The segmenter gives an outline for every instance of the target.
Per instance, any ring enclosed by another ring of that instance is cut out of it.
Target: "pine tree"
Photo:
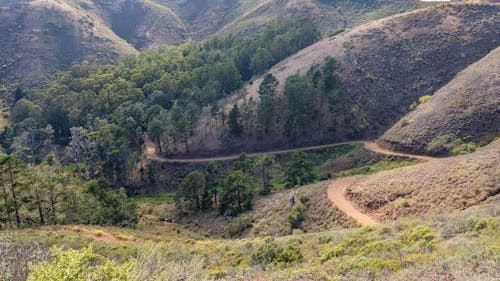
[[[239,108],[237,104],[235,104],[231,110],[229,114],[229,121],[228,119],[230,129],[230,133],[234,136],[239,137],[242,133],[242,128],[240,124],[240,112]]]

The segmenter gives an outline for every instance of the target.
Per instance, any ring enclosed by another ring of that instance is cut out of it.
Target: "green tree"
[[[264,48],[258,48],[254,55],[251,58],[250,69],[255,73],[260,73],[268,69],[273,63],[273,58],[269,50],[268,50]]]
[[[322,83],[321,84],[322,89],[327,92],[332,90],[337,86],[338,82],[335,72],[339,69],[339,65],[335,59],[328,57],[326,60],[321,72]]]
[[[229,114],[229,121],[228,119],[230,132],[233,136],[237,136],[237,137],[241,135],[243,130],[240,124],[240,112],[239,108],[237,104],[235,104],[231,110]]]
[[[161,140],[162,134],[163,134],[165,129],[162,124],[158,119],[154,118],[151,122],[149,122],[147,130],[148,130],[148,134],[152,141],[156,144],[159,149],[160,152],[162,152]]]
[[[80,199],[82,200],[83,208],[92,208],[89,210],[84,210],[80,215],[86,213],[91,224],[107,225],[105,224],[129,224],[135,222],[136,210],[136,205],[128,199],[125,189],[113,189],[110,183],[104,178],[99,179],[86,182],[83,186],[84,192]],[[90,201],[94,204],[89,204]]]
[[[315,177],[314,170],[313,172],[314,163],[308,160],[306,153],[302,152],[296,152],[292,155],[292,159],[286,163],[285,173],[287,177],[287,182],[289,187],[305,185],[314,181]]]
[[[248,176],[241,171],[237,170],[232,172],[225,178],[222,192],[220,201],[219,208],[220,213],[226,215],[230,216],[234,216],[244,210],[250,210],[252,207],[252,200],[254,195],[253,191],[251,187],[251,181]]]
[[[292,75],[286,79],[284,92],[287,106],[286,108],[284,130],[285,134],[290,140],[294,140],[300,136],[302,131],[311,127],[312,123],[318,116],[318,111],[314,103],[315,91],[309,77],[297,75]]]
[[[250,176],[252,172],[254,163],[252,159],[248,157],[246,153],[243,152],[235,159],[233,164],[234,168],[234,170],[238,170],[242,171],[245,175]]]
[[[272,174],[273,168],[275,164],[275,160],[273,156],[267,155],[265,155],[257,159],[256,164],[256,173],[257,173],[262,185],[260,193],[263,195],[267,195],[271,192],[272,184],[271,186]]]
[[[0,158],[0,171],[2,178],[3,191],[4,195],[4,199],[6,206],[9,218],[9,220],[12,207],[15,214],[15,218],[17,226],[21,228],[21,219],[20,210],[21,206],[20,193],[23,186],[22,179],[22,174],[25,170],[26,164],[19,159],[9,155]],[[9,190],[11,198],[10,199],[4,194],[7,194],[7,190]]]
[[[211,161],[205,168],[206,188],[208,190],[208,194],[211,195],[214,206],[217,208],[218,204],[218,194],[217,190],[219,187],[221,183],[222,166],[221,166],[220,162]]]
[[[179,209],[189,208],[194,209],[201,209],[201,205],[200,198],[201,194],[205,188],[205,175],[198,171],[192,171],[186,175],[180,184],[175,197],[176,204]]]
[[[258,114],[259,122],[260,126],[262,126],[264,133],[268,133],[272,120],[274,112],[275,97],[278,84],[279,83],[276,79],[272,74],[267,74],[260,85],[258,91],[260,98],[260,102],[258,106]]]

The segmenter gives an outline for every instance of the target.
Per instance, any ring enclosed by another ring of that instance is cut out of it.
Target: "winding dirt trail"
[[[381,147],[373,141],[347,141],[349,142],[344,142],[321,145],[290,149],[252,153],[248,153],[247,156],[251,158],[266,155],[271,155],[291,153],[301,151],[315,150],[339,146],[349,144],[364,144],[365,148],[374,152],[382,154],[390,155],[411,157],[428,161],[435,160],[436,158],[429,156],[418,155],[395,152]],[[144,140],[146,155],[147,159],[160,162],[185,163],[201,163],[213,161],[224,161],[233,160],[239,157],[240,154],[229,155],[225,156],[204,157],[196,158],[169,158],[158,155],[156,145],[149,138],[145,138]]]
[[[380,146],[374,141],[364,141],[365,148],[374,152],[387,155],[391,155],[409,157],[428,161],[432,161],[438,159],[438,158],[430,156],[412,154],[408,154],[404,153],[396,152],[386,149]]]
[[[350,176],[341,178],[331,181],[327,189],[328,199],[334,203],[336,207],[345,213],[349,216],[355,219],[362,225],[376,225],[377,223],[374,219],[363,213],[352,204],[345,196],[345,192],[346,188],[352,184],[356,179],[362,176]]]
[[[358,221],[362,225],[375,225],[379,223],[358,209],[346,198],[345,194],[347,188],[353,184],[355,180],[364,177],[368,177],[369,175],[363,176],[353,176],[336,179],[331,181],[327,189],[328,199],[335,204],[337,208]],[[428,156],[401,153],[392,151],[381,147],[373,141],[365,141],[364,144],[366,149],[370,150],[377,153],[389,155],[404,156],[429,161],[434,161],[439,158]]]
[[[233,160],[239,157],[240,154],[237,154],[225,156],[203,157],[199,158],[171,158],[159,156],[157,153],[156,146],[152,141],[145,137],[144,141],[146,154],[146,157],[150,160],[161,162],[182,163],[203,163],[213,161],[224,161]],[[247,156],[251,158],[260,156],[265,155],[271,155],[291,153],[300,151],[304,151],[315,150],[339,146],[349,144],[355,144],[368,143],[365,141],[350,141],[348,142],[344,142],[322,145],[299,148],[291,149],[279,150],[262,152],[252,153],[248,153]]]
[[[353,184],[355,180],[364,177],[368,177],[366,176],[353,176],[336,179],[331,181],[327,189],[328,198],[339,209],[358,221],[362,225],[376,225],[378,222],[364,213],[351,203],[345,196],[345,192],[348,187]],[[307,151],[339,146],[349,144],[363,144],[367,150],[382,154],[409,157],[429,161],[434,161],[439,158],[429,156],[409,154],[392,151],[379,146],[375,141],[351,141],[345,142],[322,145],[291,149],[254,153],[247,154],[248,157],[257,157],[263,155],[270,155],[295,152],[300,151]],[[168,158],[159,156],[156,151],[156,145],[149,139],[145,138],[146,155],[147,159],[160,162],[183,163],[201,163],[213,161],[222,161],[233,160],[237,158],[240,154],[225,156],[201,158],[180,159]]]

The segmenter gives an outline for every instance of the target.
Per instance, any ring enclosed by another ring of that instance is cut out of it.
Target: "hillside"
[[[171,8],[184,22],[192,39],[200,40],[212,35],[222,35],[247,33],[252,33],[273,20],[283,18],[305,18],[314,19],[325,35],[351,26],[423,6],[422,2],[414,0],[395,1],[391,0],[364,1],[355,1],[337,0],[333,1],[311,0],[304,1],[290,0],[239,0],[229,1],[225,0],[191,1],[161,0],[151,0]]]
[[[480,60],[459,73],[451,82],[437,91],[429,101],[420,105],[379,138],[379,143],[391,149],[421,153],[428,153],[443,154],[447,153],[455,147],[463,146],[470,142],[481,142],[490,137],[500,134],[500,79],[499,74],[500,48],[497,48]]]
[[[73,63],[82,61],[85,57],[90,56],[106,62],[112,61],[121,55],[137,54],[137,50],[141,50],[162,45],[176,45],[192,40],[201,40],[216,34],[225,35],[232,33],[240,33],[253,34],[267,23],[277,18],[286,18],[291,16],[317,18],[324,32],[334,31],[366,21],[418,7],[418,1],[413,0],[401,1],[377,1],[371,4],[358,3],[354,5],[346,2],[324,4],[318,1],[309,2],[248,0],[232,1],[213,0],[207,1],[139,0],[80,0],[5,0],[0,3],[0,31],[2,38],[0,45],[0,95],[4,96],[18,87],[27,88],[40,85],[53,80],[55,74],[61,70],[67,70]],[[311,5],[320,12],[310,14]],[[284,4],[287,8],[285,13],[280,9]]]
[[[65,2],[49,0],[25,1],[18,1],[8,0],[0,2],[0,32],[2,36],[0,43],[0,63],[2,67],[0,71],[0,90],[5,91],[15,85],[23,85],[27,87],[53,80],[54,76],[58,71],[68,69],[73,62],[82,60],[85,56],[91,56],[104,61],[111,61],[124,54],[133,55],[137,54],[137,50],[117,35],[105,24],[98,18],[81,8],[76,7]]]
[[[425,163],[384,172],[362,178],[352,183],[346,192],[347,197],[369,214],[381,220],[392,220],[402,217],[416,217],[428,214],[446,213],[465,209],[471,206],[476,205],[493,198],[498,198],[500,177],[499,171],[500,163],[500,141],[498,140],[476,152],[466,155],[435,160]]]
[[[273,120],[269,134],[261,138],[255,134],[256,124],[245,120],[243,137],[230,141],[227,137],[227,127],[208,118],[200,123],[195,135],[191,140],[191,151],[265,150],[271,147],[284,147],[325,143],[353,139],[372,138],[383,133],[406,113],[410,105],[421,96],[433,92],[446,84],[462,69],[481,58],[498,45],[500,5],[450,5],[444,4],[437,7],[426,8],[376,21],[348,30],[340,34],[323,40],[303,50],[274,66],[269,72],[273,74],[279,82],[278,91],[281,96],[287,77],[299,73],[303,75],[314,65],[323,64],[326,57],[333,57],[341,66],[337,72],[339,93],[333,105],[334,111],[328,104],[328,100],[317,104],[316,110],[320,112],[316,121],[303,124],[296,139],[290,140],[285,137],[285,124],[287,104],[282,97],[274,109]],[[244,91],[234,96],[226,102],[227,113],[236,100],[241,108],[250,107],[249,113],[253,114],[251,105],[258,99],[257,91],[263,79],[259,78],[248,84]],[[182,151],[182,147],[178,146],[178,151]]]
[[[316,0],[299,1],[295,0],[261,0],[250,6],[250,1],[241,1],[239,6],[241,11],[238,15],[234,17],[216,33],[220,35],[252,32],[271,20],[279,18],[302,17],[313,19],[325,36],[339,31],[349,27],[420,7],[425,4],[421,2],[412,0],[398,1],[356,1],[336,0],[332,1]]]
[[[94,1],[79,2],[79,6],[95,14],[102,17],[115,34],[122,38],[137,49],[141,50],[162,45],[175,45],[180,44],[189,39],[189,36],[186,24],[170,7],[151,0],[130,0],[110,1],[98,0]]]

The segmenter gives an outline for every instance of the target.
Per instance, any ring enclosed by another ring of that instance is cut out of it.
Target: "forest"
[[[279,61],[318,40],[320,35],[313,25],[303,20],[284,20],[272,22],[254,37],[227,37],[146,51],[138,57],[123,58],[119,63],[103,65],[90,60],[74,65],[70,71],[61,73],[58,80],[44,88],[18,89],[13,93],[14,103],[10,118],[11,122],[0,136],[6,154],[2,161],[2,223],[28,224],[69,223],[104,224],[134,224],[134,206],[127,197],[143,148],[145,134],[157,144],[160,153],[173,153],[171,144],[183,143],[189,152],[188,140],[197,124],[200,114],[207,111],[216,118],[222,119],[230,138],[236,139],[252,131],[245,122],[248,109],[235,105],[228,113],[223,110],[221,102],[231,94],[242,89],[243,84],[257,76]],[[270,193],[271,187],[270,173],[264,172],[276,162],[271,158],[260,159],[257,163],[244,158],[236,162],[232,171],[222,176],[216,164],[203,173],[196,171],[189,173],[179,187],[177,202],[180,209],[218,209],[223,215],[234,215],[251,208],[253,195]],[[305,76],[295,75],[287,79],[283,98],[277,95],[278,80],[271,74],[266,75],[259,87],[259,102],[255,104],[257,135],[261,137],[267,134],[275,120],[274,114],[277,104],[285,102],[287,106],[285,129],[289,138],[294,139],[309,123],[317,120],[318,108],[328,98],[332,105],[338,94],[335,73],[339,66],[333,59],[328,59],[323,68],[313,67]],[[303,169],[291,164],[286,185],[293,186],[312,181],[306,172],[292,170]],[[254,167],[262,172],[257,178],[253,174]],[[97,211],[86,206],[99,206]]]
[[[38,164],[49,152],[56,151],[62,162],[78,165],[86,179],[104,177],[117,186],[128,183],[127,176],[137,161],[142,147],[143,137],[146,132],[158,145],[162,152],[173,152],[169,143],[184,143],[188,152],[188,139],[192,134],[201,113],[208,110],[212,115],[229,120],[230,131],[239,135],[238,121],[240,117],[237,109],[227,115],[218,104],[220,100],[241,89],[244,82],[261,73],[277,62],[319,39],[319,33],[312,24],[307,24],[302,20],[290,21],[275,21],[253,37],[237,37],[214,38],[198,43],[189,43],[176,47],[165,47],[145,52],[137,57],[126,58],[116,64],[102,65],[89,60],[73,66],[69,72],[62,73],[56,82],[43,89],[18,89],[14,94],[15,101],[11,115],[11,125],[6,128],[1,136],[2,143],[7,152],[27,163]],[[263,105],[261,110],[269,112],[269,105]],[[263,116],[265,124],[269,122],[265,112]]]

